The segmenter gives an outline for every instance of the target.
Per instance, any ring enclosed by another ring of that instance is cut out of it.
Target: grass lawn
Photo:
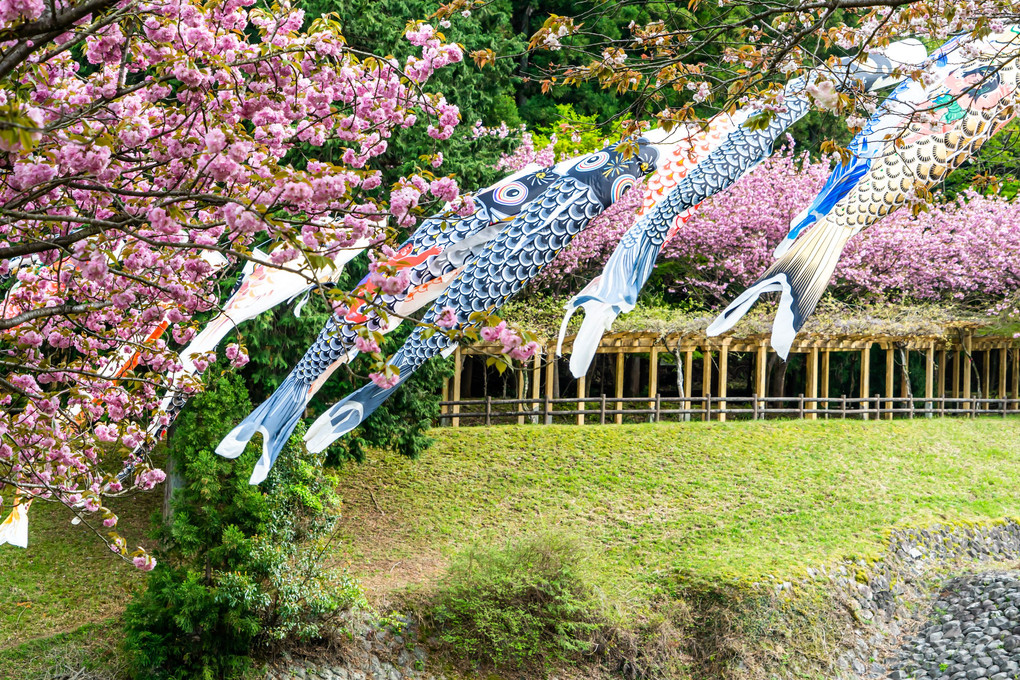
[[[22,667],[31,667],[33,661],[45,656],[43,649],[55,644],[78,648],[101,641],[106,644],[110,636],[119,634],[119,623],[111,619],[122,611],[131,591],[143,584],[144,576],[136,569],[111,553],[99,538],[82,526],[70,526],[70,514],[63,507],[37,502],[29,510],[29,548],[25,550],[8,545],[0,546],[0,571],[3,575],[0,590],[0,680]],[[132,544],[143,542],[151,512],[162,499],[158,494],[146,494],[114,507],[119,515],[118,531]],[[29,641],[66,633],[62,638],[38,646]],[[87,634],[74,632],[83,627]]]
[[[621,595],[650,595],[664,579],[683,572],[714,580],[757,580],[769,575],[797,575],[810,566],[847,556],[878,556],[890,527],[1020,516],[1020,418],[975,420],[853,421],[658,424],[654,425],[463,428],[434,431],[438,443],[417,461],[376,453],[365,464],[343,470],[344,520],[338,559],[353,558],[352,569],[363,576],[371,598],[382,603],[388,591],[438,575],[452,553],[479,543],[497,543],[534,530],[557,528],[579,536],[590,545],[605,583]]]

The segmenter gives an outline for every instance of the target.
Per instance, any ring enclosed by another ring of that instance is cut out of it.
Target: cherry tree
[[[280,268],[323,267],[341,250],[362,241],[384,242],[387,220],[408,228],[431,203],[460,200],[455,181],[434,175],[442,157],[423,158],[420,171],[386,187],[373,165],[394,130],[417,125],[438,142],[450,136],[459,120],[458,108],[426,87],[432,72],[462,59],[461,49],[428,24],[409,25],[405,38],[420,49],[403,63],[348,49],[337,16],[310,18],[287,3],[257,6],[255,0],[5,0],[0,9],[0,291],[0,513],[33,499],[63,503],[104,537],[114,551],[149,569],[153,560],[116,533],[117,516],[104,504],[107,497],[151,488],[166,475],[130,453],[145,440],[146,423],[165,389],[196,390],[196,381],[180,377],[181,359],[172,348],[186,343],[218,300],[217,286],[261,245],[270,254],[264,264]],[[246,360],[245,348],[233,344],[225,352],[238,365]]]
[[[911,302],[944,302],[996,308],[1020,291],[1020,204],[994,195],[986,196],[969,191],[951,201],[936,201],[915,214],[907,210],[896,212],[850,241],[832,279],[833,294],[850,299],[887,299]],[[787,235],[791,219],[809,204],[828,178],[832,158],[812,161],[807,153],[798,153],[788,144],[724,193],[706,200],[662,250],[661,263],[668,268],[668,292],[712,305],[726,301],[733,291],[748,287],[773,260],[773,249]],[[553,291],[595,277],[624,232],[635,223],[636,206],[641,200],[640,187],[635,187],[552,261],[536,284]]]

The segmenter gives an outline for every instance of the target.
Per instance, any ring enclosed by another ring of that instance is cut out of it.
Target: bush
[[[257,442],[236,461],[221,459],[212,451],[223,435],[251,409],[246,390],[237,375],[226,374],[211,381],[207,390],[189,403],[168,443],[171,477],[180,483],[171,500],[172,519],[158,522],[154,537],[159,540],[158,561],[145,590],[129,604],[125,619],[127,642],[136,678],[237,678],[250,667],[252,654],[284,641],[308,641],[333,636],[340,624],[338,617],[361,599],[360,589],[345,573],[326,569],[318,562],[338,516],[339,500],[334,491],[336,480],[322,473],[322,458],[308,454],[301,443],[303,427],[298,428],[267,479],[259,488],[248,485],[247,478],[261,451]]]
[[[456,655],[497,666],[521,666],[575,659],[593,648],[592,641],[602,627],[602,617],[591,589],[577,570],[584,560],[577,542],[556,534],[542,534],[507,544],[500,548],[474,549],[456,558],[438,589],[427,617],[440,639],[449,644]]]

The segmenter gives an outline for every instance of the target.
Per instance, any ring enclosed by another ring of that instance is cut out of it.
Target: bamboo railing
[[[560,398],[555,391],[558,362],[551,344],[535,355],[526,381],[518,380],[516,399],[461,398],[465,356],[498,353],[498,348],[479,344],[454,353],[454,376],[444,384],[439,425],[460,426],[463,418],[471,424],[575,422],[579,424],[629,421],[753,419],[780,417],[870,419],[904,417],[1003,415],[1020,410],[1020,342],[1012,337],[977,335],[967,330],[954,338],[934,337],[928,338],[889,336],[855,337],[801,336],[790,353],[804,355],[807,374],[804,391],[796,396],[767,397],[768,337],[739,338],[627,333],[605,335],[596,353],[616,355],[612,395],[588,396],[587,376],[577,379],[576,398]],[[830,396],[830,358],[837,352],[859,353],[859,393],[852,395]],[[750,353],[754,356],[753,395],[728,396],[730,353]],[[647,393],[625,397],[627,354],[647,354],[649,362]],[[906,369],[896,381],[896,352],[906,366],[912,353],[921,353],[925,367],[923,395],[913,396]],[[658,382],[660,353],[672,352],[677,364],[679,396],[661,396]],[[871,352],[885,352],[885,392],[871,394]],[[701,355],[701,395],[691,395],[695,354]],[[980,358],[981,374],[977,375],[975,358]],[[564,346],[565,357],[571,349],[569,339]],[[980,393],[974,389],[975,381],[981,386]]]

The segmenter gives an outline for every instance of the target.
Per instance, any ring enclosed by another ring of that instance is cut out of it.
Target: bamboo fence
[[[845,337],[806,335],[799,337],[791,352],[805,357],[806,378],[803,392],[795,396],[767,396],[769,346],[767,336],[707,338],[703,335],[665,335],[653,333],[621,333],[605,335],[596,353],[615,357],[612,395],[588,396],[587,376],[577,379],[575,398],[562,398],[556,393],[559,362],[552,344],[535,355],[527,380],[517,380],[517,398],[461,398],[465,357],[498,353],[495,346],[478,345],[458,350],[454,355],[454,376],[444,384],[439,425],[458,427],[467,424],[575,422],[579,424],[619,424],[628,421],[759,419],[781,417],[814,420],[820,418],[890,419],[895,417],[974,416],[988,414],[1005,416],[1020,410],[1020,342],[1009,336],[977,335],[969,329],[950,337],[911,337],[891,336]],[[835,352],[859,354],[859,393],[835,396],[830,394],[830,363]],[[753,393],[748,396],[728,396],[730,353],[753,354]],[[647,354],[649,367],[645,395],[624,397],[624,386],[627,382],[627,355]],[[675,356],[679,396],[662,396],[659,387],[659,358],[665,351]],[[871,357],[873,352],[885,352],[885,391],[871,394]],[[923,356],[924,372],[923,394],[913,395],[907,368],[912,352]],[[701,359],[701,395],[690,394],[696,353]],[[896,378],[896,352],[900,355],[901,374]],[[564,345],[564,357],[571,349],[569,339]]]

